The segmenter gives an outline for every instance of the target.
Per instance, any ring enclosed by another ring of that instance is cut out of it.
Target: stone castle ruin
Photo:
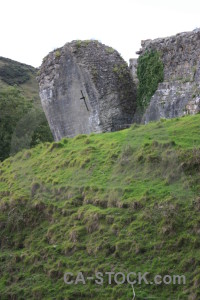
[[[127,124],[131,124],[133,120],[133,115],[136,109],[136,87],[132,79],[128,66],[117,51],[96,41],[74,41],[67,44],[63,47],[52,52],[45,58],[40,69],[39,81],[41,102],[55,140],[60,140],[63,136],[72,137],[78,134],[88,134],[92,132],[103,132],[119,130]]]
[[[164,80],[158,84],[158,88],[152,97],[147,108],[142,117],[137,118],[137,101],[136,88],[138,84],[137,71],[137,59],[131,59],[129,68],[117,51],[96,41],[75,41],[66,44],[61,48],[51,52],[43,61],[38,78],[42,105],[55,140],[59,140],[64,137],[72,137],[78,134],[96,132],[103,132],[114,131],[125,128],[135,121],[139,121],[145,123],[163,118],[170,118],[182,116],[186,114],[194,114],[200,112],[200,28],[193,31],[181,33],[171,37],[142,41],[142,48],[136,53],[141,56],[148,52],[154,51],[158,52],[163,63],[164,67]]]
[[[200,29],[196,29],[195,31],[180,33],[174,36],[152,40],[142,41],[141,46],[143,47],[137,52],[140,56],[149,51],[157,51],[160,55],[162,61],[164,65],[164,81],[158,85],[157,90],[150,100],[150,103],[141,121],[145,123],[163,118],[170,118],[179,117],[188,114],[194,114],[200,112]],[[134,77],[136,77],[137,65],[131,69]],[[133,65],[136,65],[135,60]]]

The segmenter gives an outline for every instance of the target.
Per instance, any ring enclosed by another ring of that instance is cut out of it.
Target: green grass
[[[110,285],[105,281],[102,287],[88,281],[85,285],[64,285],[63,274],[68,271],[76,274],[81,271],[86,276],[92,276],[96,271],[133,272],[149,272],[153,275],[186,275],[186,285],[135,285],[136,299],[200,299],[199,285],[200,281],[200,241],[199,237],[200,227],[200,134],[200,115],[169,120],[163,120],[145,125],[134,125],[129,129],[113,133],[80,135],[72,139],[66,138],[59,142],[41,144],[30,150],[25,150],[10,158],[0,164],[0,293],[2,299],[132,299],[132,288],[130,284]]]

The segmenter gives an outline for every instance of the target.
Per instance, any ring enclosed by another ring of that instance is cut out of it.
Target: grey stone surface
[[[136,89],[131,76],[129,68],[117,51],[96,41],[74,41],[63,46],[63,47],[52,52],[48,56],[44,58],[38,78],[40,90],[40,96],[43,108],[55,140],[59,140],[64,137],[72,137],[84,133],[114,131],[119,129],[127,124],[132,123],[133,117],[136,107]],[[82,97],[81,90],[85,98],[86,106],[83,99],[79,100]]]
[[[134,82],[136,85],[136,87],[138,83],[137,72],[137,58],[133,58],[129,59],[129,68],[131,72]]]
[[[150,104],[143,117],[143,121],[144,123],[162,118],[171,118],[185,115],[186,114],[194,114],[200,112],[200,29],[193,30],[195,31],[180,33],[171,37],[142,41],[142,48],[136,53],[141,55],[148,51],[154,50],[159,51],[162,60],[164,64],[164,82],[160,83],[157,90],[151,99]]]

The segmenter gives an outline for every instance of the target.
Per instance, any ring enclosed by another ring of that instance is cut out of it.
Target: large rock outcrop
[[[147,51],[157,51],[159,52],[164,65],[164,81],[160,83],[157,90],[151,99],[150,103],[143,117],[143,122],[147,122],[160,119],[161,118],[170,118],[182,116],[186,114],[194,114],[200,112],[200,29],[196,29],[195,31],[180,33],[174,36],[165,38],[161,38],[153,40],[146,40],[141,42],[142,48],[136,53],[142,55]]]
[[[136,90],[128,66],[117,51],[96,41],[74,41],[63,46],[63,47],[52,52],[48,56],[44,58],[38,78],[39,82],[41,102],[55,140],[59,140],[64,137],[72,137],[78,134],[96,132],[114,131],[131,123],[136,107]]]

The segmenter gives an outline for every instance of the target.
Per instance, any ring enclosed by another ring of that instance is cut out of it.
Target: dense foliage
[[[155,51],[150,51],[152,52],[147,52],[139,57],[138,62],[137,72],[137,76],[139,81],[137,96],[137,100],[138,106],[141,110],[144,110],[147,106],[148,105],[151,98],[157,89],[159,83],[163,81],[164,77],[164,73],[163,71],[164,67],[162,61],[161,61],[159,53]]]
[[[150,279],[155,275],[186,275],[186,284],[138,284],[134,286],[137,300],[152,299],[168,300],[173,299],[200,299],[200,241],[199,237],[200,227],[200,137],[199,133],[200,115],[168,120],[162,120],[139,126],[133,125],[130,129],[112,133],[84,135],[79,135],[74,138],[66,138],[58,142],[41,144],[31,149],[20,152],[0,164],[0,291],[1,299],[25,299],[50,300],[99,299],[122,300],[133,299],[132,285],[126,284],[108,284],[108,277],[104,275],[104,285],[97,285],[93,280],[86,280],[86,284],[64,284],[63,276],[65,272],[72,272],[75,276],[82,271],[85,277],[93,276],[97,272],[143,272],[150,272]]]
[[[48,141],[52,141],[52,136],[48,125],[43,112],[39,108],[35,108],[32,102],[26,100],[17,87],[8,87],[0,90],[0,160],[3,160],[9,156],[24,148],[28,148],[37,144],[41,142]]]
[[[30,72],[32,67],[27,66],[14,61],[8,60],[4,65],[0,67],[0,76],[1,80],[2,80],[9,85],[15,85],[22,84],[26,82],[30,79]]]

